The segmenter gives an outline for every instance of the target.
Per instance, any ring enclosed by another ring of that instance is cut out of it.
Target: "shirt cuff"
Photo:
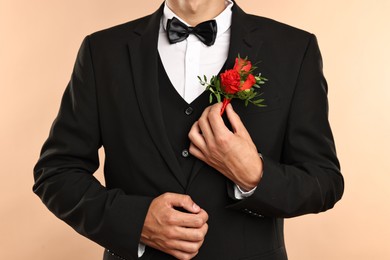
[[[255,191],[257,187],[257,186],[252,189],[251,190],[246,192],[241,189],[236,183],[234,186],[234,195],[236,199],[241,200],[251,196]]]
[[[143,255],[145,251],[145,245],[141,243],[139,243],[138,248],[138,258],[141,258]]]

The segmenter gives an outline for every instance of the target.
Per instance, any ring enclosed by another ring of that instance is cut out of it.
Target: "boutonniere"
[[[234,97],[244,101],[246,107],[249,103],[261,107],[267,106],[263,104],[264,99],[260,98],[261,94],[255,89],[260,89],[260,85],[264,84],[268,80],[259,73],[258,75],[253,75],[253,71],[258,67],[252,66],[252,62],[245,58],[241,58],[238,56],[235,61],[235,64],[233,68],[225,71],[218,76],[212,76],[209,83],[204,75],[203,79],[198,75],[201,85],[205,86],[210,92],[210,103],[214,102],[212,101],[214,96],[218,102],[224,102],[220,113],[222,116],[226,107]]]

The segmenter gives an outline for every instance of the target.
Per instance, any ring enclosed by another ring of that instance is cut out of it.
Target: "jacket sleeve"
[[[322,71],[322,60],[316,38],[313,34],[308,43],[300,68],[289,112],[286,132],[283,145],[283,150],[280,161],[263,154],[264,162],[263,176],[256,190],[252,196],[227,207],[251,213],[257,216],[282,217],[280,218],[292,217],[310,213],[317,213],[332,208],[337,201],[343,196],[344,183],[336,153],[333,138],[328,119],[327,84]]]
[[[152,198],[125,194],[122,190],[116,189],[108,190],[97,181],[93,174],[99,166],[98,151],[102,144],[99,127],[99,112],[95,85],[93,64],[90,49],[88,36],[84,41],[79,51],[72,76],[64,94],[58,115],[53,124],[48,138],[42,149],[40,158],[34,169],[34,175],[35,183],[32,189],[41,199],[51,212],[71,226],[79,233],[124,258],[131,259],[136,259],[139,242],[144,220]]]

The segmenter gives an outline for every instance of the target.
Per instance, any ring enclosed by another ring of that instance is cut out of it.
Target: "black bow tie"
[[[170,44],[180,42],[186,39],[191,33],[198,37],[200,41],[202,41],[205,45],[210,46],[214,44],[216,38],[217,32],[217,25],[215,20],[211,20],[203,22],[194,27],[189,27],[187,26],[179,20],[174,17],[168,20],[167,25],[167,29],[168,37]]]

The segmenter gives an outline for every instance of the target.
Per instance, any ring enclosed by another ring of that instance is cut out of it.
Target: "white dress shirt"
[[[171,82],[177,91],[187,103],[191,103],[195,99],[206,89],[200,83],[198,77],[205,75],[209,80],[213,75],[217,75],[223,66],[227,58],[228,54],[230,39],[230,29],[232,13],[231,8],[234,2],[226,1],[226,7],[224,11],[214,18],[217,24],[217,36],[214,45],[208,47],[203,43],[194,35],[190,34],[186,40],[173,44],[169,43],[166,31],[167,21],[175,17],[188,26],[186,22],[179,17],[165,4],[161,23],[158,41],[158,50],[165,70]]]

